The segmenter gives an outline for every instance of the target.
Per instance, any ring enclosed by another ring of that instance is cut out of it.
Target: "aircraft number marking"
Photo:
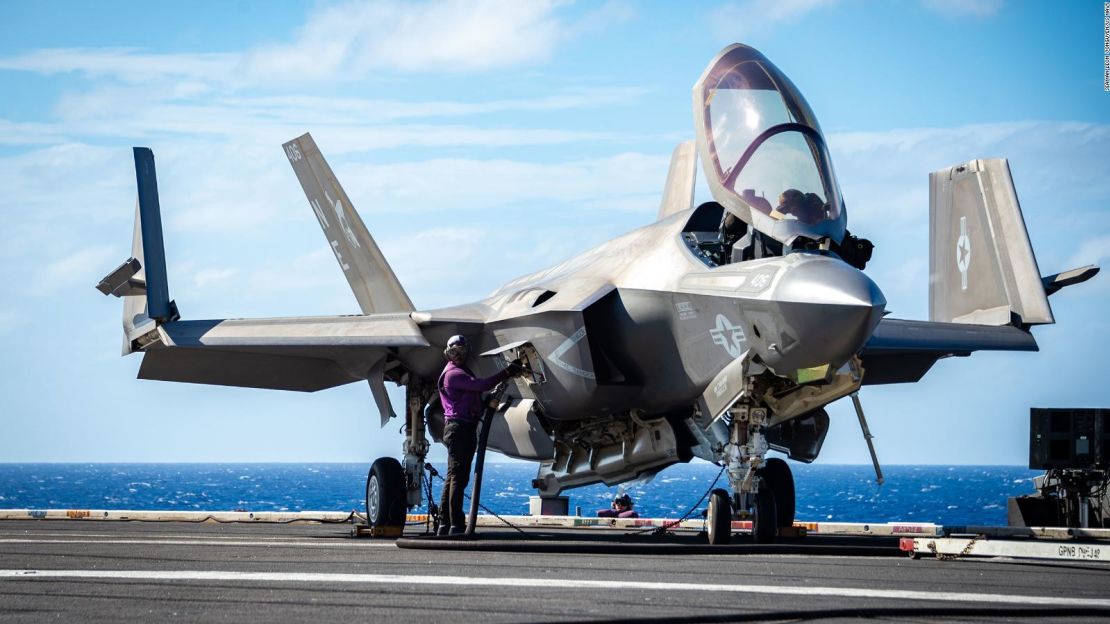
[[[759,273],[753,277],[749,283],[750,289],[761,290],[769,284],[771,280],[771,275],[767,273]]]
[[[350,267],[343,259],[341,251],[339,250],[338,241],[330,241],[330,245],[340,265],[344,271],[348,271]]]
[[[742,345],[747,341],[742,327],[738,326],[734,326],[724,314],[718,314],[716,317],[716,326],[710,330],[711,337],[714,343],[720,345],[734,359],[740,357],[744,350]]]
[[[691,301],[679,301],[674,304],[676,310],[678,314],[679,320],[684,321],[695,319],[697,316],[697,312]]]
[[[342,202],[338,199],[332,200],[325,189],[325,199],[332,208],[343,231],[345,236],[352,247],[357,248],[361,247],[346,216]]]
[[[319,201],[313,197],[310,201],[310,203],[317,218],[320,224],[325,230],[329,228],[329,223],[323,210],[320,205]]]
[[[961,274],[961,288],[966,291],[968,288],[968,270],[970,265],[971,253],[971,246],[967,228],[967,220],[966,216],[961,216],[960,221],[960,234],[957,240],[956,247],[956,259],[957,267]]]
[[[298,162],[296,161],[302,160],[303,157],[296,143],[290,143],[285,146],[285,151],[287,156],[291,163]]]

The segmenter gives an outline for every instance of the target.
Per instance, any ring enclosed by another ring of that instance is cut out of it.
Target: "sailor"
[[[612,518],[639,518],[638,514],[633,508],[633,501],[627,493],[621,492],[614,497],[610,509],[602,509],[597,512],[597,517]]]
[[[463,511],[464,492],[468,484],[471,467],[477,444],[477,429],[484,410],[481,393],[491,389],[503,380],[522,374],[523,368],[519,360],[513,361],[507,368],[492,376],[483,378],[476,377],[465,364],[469,354],[468,341],[463,335],[451,336],[444,352],[448,363],[439,378],[437,386],[445,418],[443,441],[448,450],[447,473],[440,503],[440,534],[465,532],[466,518]]]

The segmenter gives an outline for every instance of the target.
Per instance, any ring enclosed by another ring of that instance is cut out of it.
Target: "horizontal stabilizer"
[[[1099,273],[1100,267],[1094,265],[1090,265],[1083,267],[1074,269],[1041,278],[1046,295],[1050,296],[1065,287],[1085,282]]]
[[[427,347],[429,343],[414,322],[404,313],[387,315],[181,321],[169,323],[160,328],[161,342],[146,350],[138,378],[167,381],[300,391],[314,391],[366,379],[381,380],[385,371],[372,365],[398,349]]]
[[[967,356],[976,351],[1038,351],[1037,343],[1029,332],[1014,326],[973,325],[964,323],[947,323],[884,318],[880,322],[860,354],[863,362],[865,385],[917,382],[941,358],[956,356]]]
[[[104,294],[118,297],[146,295],[145,281],[136,277],[141,269],[141,263],[133,256],[110,273],[97,284],[96,288]]]

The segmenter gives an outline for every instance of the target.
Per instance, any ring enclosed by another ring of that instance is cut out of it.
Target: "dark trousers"
[[[440,504],[440,526],[466,527],[466,514],[463,509],[464,492],[468,484],[473,460],[477,445],[477,423],[454,420],[447,420],[444,429],[443,440],[448,450],[447,471]]]

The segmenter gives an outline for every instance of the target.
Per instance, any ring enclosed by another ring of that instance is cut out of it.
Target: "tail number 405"
[[[285,151],[288,158],[290,162],[294,162],[298,161],[302,159],[302,155],[297,144],[295,143],[290,143],[285,146]]]

